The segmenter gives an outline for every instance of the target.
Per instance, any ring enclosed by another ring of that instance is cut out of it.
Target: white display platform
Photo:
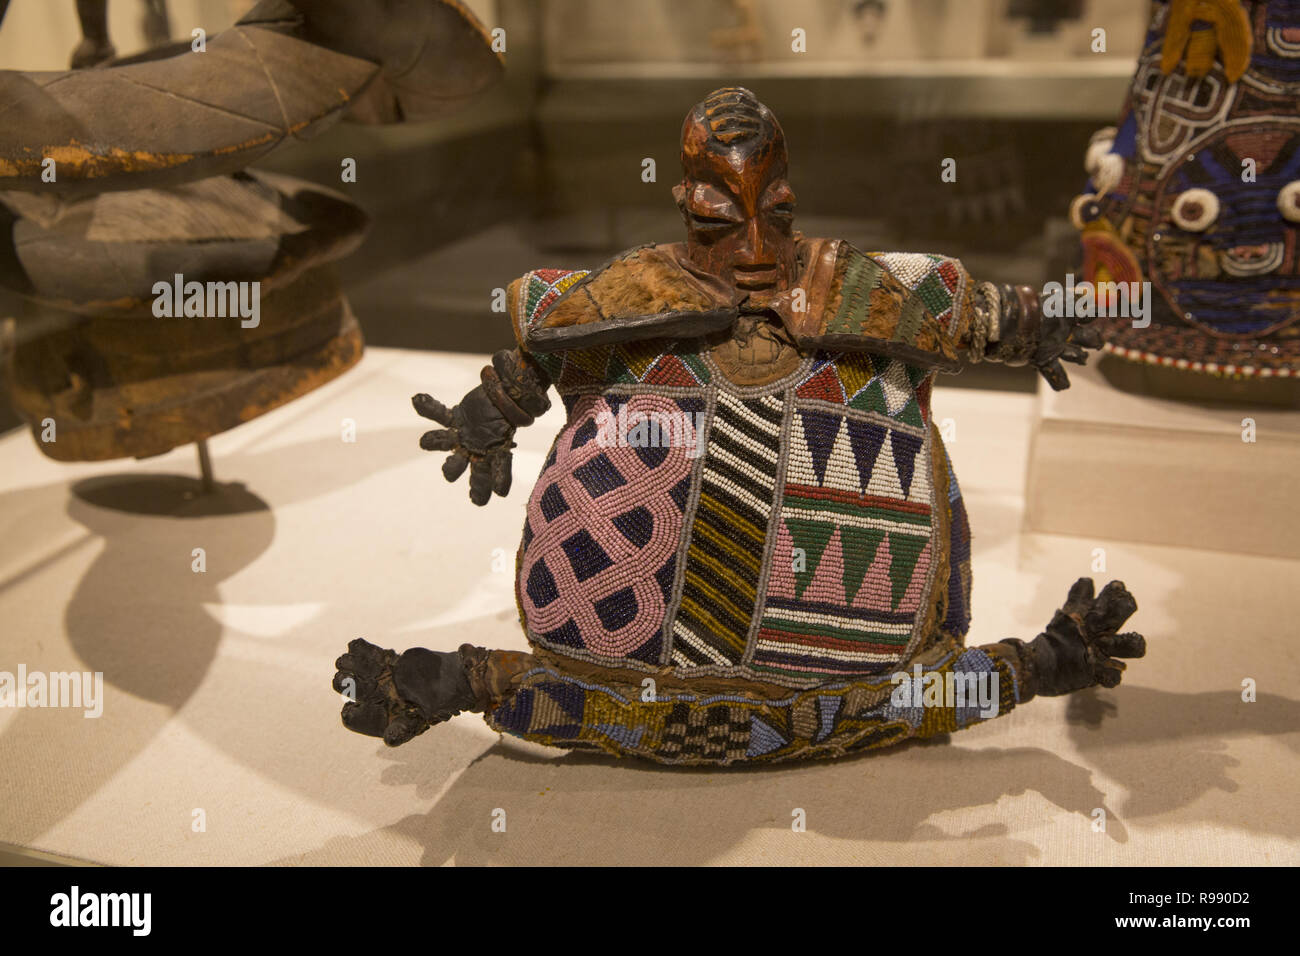
[[[1197,403],[1130,394],[1111,386],[1097,367],[1069,367],[1071,387],[1061,392],[1040,388],[1037,421],[1031,446],[1025,528],[1032,531],[1294,558],[1300,557],[1300,412],[1262,404]],[[1253,422],[1254,441],[1244,441]]]
[[[847,760],[776,768],[684,769],[569,755],[497,736],[475,715],[462,715],[395,750],[344,730],[331,680],[335,658],[356,635],[385,646],[453,649],[463,641],[522,650],[508,567],[522,527],[526,497],[562,415],[557,409],[518,436],[514,493],[479,510],[415,443],[426,425],[410,408],[409,395],[425,389],[450,402],[476,383],[484,357],[374,349],[354,369],[316,392],[211,441],[213,464],[234,505],[266,505],[226,516],[131,515],[94,504],[71,488],[87,477],[196,474],[192,447],[149,461],[62,465],[44,458],[24,431],[0,438],[0,670],[102,671],[105,702],[97,720],[70,710],[0,709],[0,842],[63,856],[111,864],[897,864],[1300,864],[1300,818],[1294,809],[1300,738],[1300,658],[1295,653],[1300,561],[1106,541],[1108,574],[1126,580],[1141,606],[1130,624],[1147,635],[1151,650],[1116,689],[1041,701],[941,742]],[[950,419],[950,449],[974,527],[974,643],[1035,635],[1091,561],[1090,540],[1020,532],[1033,396],[940,387],[933,396],[936,419]],[[1240,700],[1244,678],[1258,681],[1258,702]],[[356,422],[356,443],[340,441],[343,419]],[[794,809],[805,810],[806,833],[791,830]],[[206,572],[191,570],[197,547],[206,549]],[[497,809],[506,810],[506,832],[491,828]],[[1107,813],[1104,833],[1093,827],[1097,808]]]

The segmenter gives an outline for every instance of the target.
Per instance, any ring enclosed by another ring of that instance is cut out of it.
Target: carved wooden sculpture
[[[455,0],[373,0],[369,2],[264,0],[232,28],[208,39],[202,53],[187,44],[89,70],[60,73],[0,72],[0,283],[33,303],[30,318],[51,312],[71,320],[58,331],[31,337],[20,330],[9,373],[15,405],[39,436],[53,419],[57,439],[38,443],[45,453],[62,461],[151,456],[231,428],[319,386],[349,368],[362,354],[361,334],[329,265],[358,246],[367,221],[360,209],[338,193],[288,177],[241,171],[279,146],[315,135],[344,116],[375,124],[437,117],[457,108],[497,78],[502,67],[480,24]],[[231,289],[247,299],[256,283],[258,315],[235,314]],[[165,311],[158,308],[160,290],[173,285],[181,292]]]
[[[57,424],[56,440],[39,443],[47,456],[66,461],[152,456],[235,426],[319,386],[354,365],[362,353],[362,335],[330,264],[358,247],[367,220],[359,208],[339,194],[295,178],[264,173],[240,173],[169,188],[107,193],[62,204],[28,194],[10,194],[4,205],[26,214],[12,222],[13,243],[26,291],[46,305],[87,317],[75,325],[18,342],[11,363],[11,399],[38,434],[50,418]],[[168,290],[165,315],[157,306],[159,281]]]
[[[1143,656],[1143,637],[1117,631],[1137,606],[1120,582],[1094,595],[1092,581],[1081,578],[1043,634],[1028,644],[1013,640],[966,648],[971,586],[969,532],[961,494],[929,410],[934,372],[957,369],[963,359],[1035,364],[1056,389],[1069,385],[1059,360],[1082,362],[1098,341],[1091,329],[1042,315],[1032,290],[977,283],[956,260],[936,255],[860,252],[841,240],[805,238],[795,231],[783,133],[773,114],[744,89],[726,87],[693,108],[682,129],[683,180],[673,191],[687,226],[686,243],[634,248],[591,273],[549,269],[531,272],[509,286],[508,299],[519,348],[496,354],[476,387],[453,409],[417,394],[414,408],[443,427],[424,434],[421,447],[452,452],[442,471],[452,481],[468,470],[470,500],[480,505],[509,491],[511,436],[548,408],[547,388],[553,384],[569,412],[531,496],[518,560],[517,599],[532,652],[385,650],[358,639],[338,661],[334,687],[352,697],[341,714],[346,727],[399,744],[458,711],[481,711],[493,728],[554,746],[636,755],[667,763],[719,763],[835,756],[959,729],[1040,696],[1120,683],[1124,657]],[[934,686],[971,692],[934,697]],[[992,691],[980,709],[976,686]]]

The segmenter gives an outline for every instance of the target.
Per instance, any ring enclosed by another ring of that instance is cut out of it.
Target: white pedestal
[[[1281,557],[1300,557],[1300,412],[1267,406],[1194,403],[1124,393],[1108,384],[1097,368],[1069,368],[1072,386],[1064,392],[1040,391],[1039,413],[1031,444],[1027,490],[1026,530]],[[1254,442],[1243,440],[1248,418],[1254,422]]]

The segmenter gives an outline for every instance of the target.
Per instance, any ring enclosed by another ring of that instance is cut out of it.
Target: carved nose
[[[775,260],[770,254],[757,218],[748,220],[746,227],[746,240],[743,248],[737,251],[736,268],[749,268],[755,270],[775,268]]]

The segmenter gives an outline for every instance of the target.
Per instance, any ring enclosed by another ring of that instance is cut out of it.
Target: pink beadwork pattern
[[[530,498],[519,581],[519,597],[531,639],[557,650],[580,649],[598,657],[657,661],[682,525],[696,439],[694,415],[681,403],[661,396],[642,394],[628,397],[610,394],[579,397]],[[639,416],[651,416],[665,427],[636,430]]]

